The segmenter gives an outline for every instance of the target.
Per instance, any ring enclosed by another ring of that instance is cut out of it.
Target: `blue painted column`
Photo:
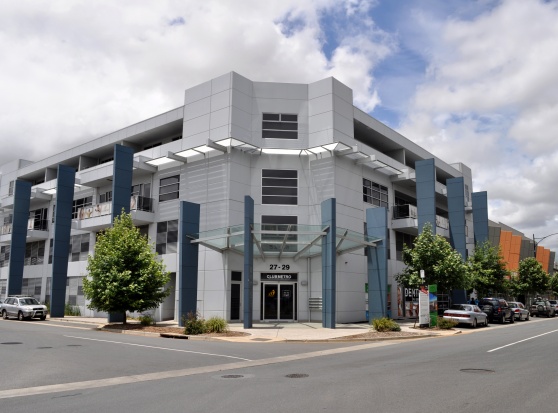
[[[322,327],[334,329],[336,326],[336,199],[332,198],[321,202],[322,227],[329,226],[329,230],[326,235],[322,239]]]
[[[178,325],[184,327],[184,320],[189,313],[196,314],[197,310],[198,274],[198,253],[199,247],[197,243],[192,243],[187,234],[198,234],[200,225],[200,205],[181,200],[180,205],[179,228],[179,236],[178,245],[179,259],[178,278],[179,300]]]
[[[447,194],[448,212],[450,228],[450,241],[453,248],[460,253],[463,260],[467,259],[466,238],[465,205],[464,184],[464,179],[460,177],[448,179],[446,182]]]
[[[415,162],[416,186],[416,190],[418,217],[418,228],[419,234],[421,233],[425,224],[430,222],[433,234],[436,234],[436,200],[435,185],[436,181],[435,172],[435,164],[434,159],[427,159],[419,161]]]
[[[473,217],[474,231],[475,245],[484,243],[489,240],[488,210],[487,201],[487,191],[481,192],[473,192],[472,197]]]
[[[244,328],[252,328],[253,324],[253,245],[252,230],[254,223],[254,200],[249,196],[245,196],[244,217],[244,312],[244,318],[243,320]]]
[[[366,221],[367,235],[372,237],[382,239],[377,244],[375,248],[371,247],[367,247],[368,296],[369,318],[370,325],[375,318],[382,318],[387,316],[387,283],[388,277],[387,264],[387,242],[388,238],[387,233],[387,210],[384,206],[379,208],[370,208],[366,210]]]
[[[8,281],[8,295],[17,295],[22,293],[22,285],[26,244],[27,227],[28,223],[31,191],[31,183],[17,179],[14,184],[14,195],[11,245],[9,262]]]
[[[113,175],[112,194],[112,220],[113,222],[115,217],[120,215],[123,208],[127,214],[130,212],[130,205],[132,181],[133,169],[133,150],[132,148],[119,145],[115,145],[114,150]]]
[[[130,206],[133,166],[133,149],[120,145],[115,145],[114,150],[113,175],[112,196],[112,211],[111,222],[114,222],[115,217],[121,215],[123,208],[126,213],[130,213]],[[126,313],[108,313],[108,322],[124,322]]]
[[[71,233],[72,209],[74,193],[75,173],[75,169],[68,166],[58,165],[56,207],[55,212],[52,263],[50,299],[50,313],[51,317],[64,317],[68,262]]]

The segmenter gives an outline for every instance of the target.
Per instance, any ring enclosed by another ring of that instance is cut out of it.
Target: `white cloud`
[[[401,125],[400,131],[444,160],[461,161],[473,168],[474,190],[487,190],[490,205],[490,218],[524,230],[529,237],[533,233],[544,235],[558,231],[556,206],[558,195],[554,188],[558,162],[558,140],[552,135],[558,124],[558,38],[558,3],[533,0],[516,1],[504,0],[497,6],[476,18],[467,20],[449,19],[444,21],[438,38],[430,47],[430,64],[426,80],[417,89],[408,114]],[[558,241],[549,240],[545,246],[558,247]]]
[[[256,81],[311,82],[333,75],[354,88],[356,101],[366,109],[373,108],[378,102],[370,72],[376,63],[390,52],[390,39],[372,26],[365,13],[373,2],[350,0],[340,2],[333,0],[286,0],[279,2],[252,0],[237,2],[179,0],[118,2],[49,0],[48,7],[38,7],[32,0],[0,3],[0,50],[5,57],[0,62],[4,88],[0,100],[0,122],[3,140],[11,140],[15,143],[0,155],[0,164],[15,158],[38,160],[82,142],[181,105],[185,89],[230,71],[235,71]],[[329,15],[349,19],[360,34],[339,31],[330,59],[323,50],[325,41],[323,19]]]

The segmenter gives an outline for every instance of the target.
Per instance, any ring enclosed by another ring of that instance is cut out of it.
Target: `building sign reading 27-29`
[[[269,270],[289,270],[290,268],[291,267],[287,264],[280,265],[278,264],[269,264]]]

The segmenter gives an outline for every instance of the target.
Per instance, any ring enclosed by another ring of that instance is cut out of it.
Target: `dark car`
[[[515,317],[513,310],[508,304],[506,300],[499,298],[487,297],[489,298],[483,298],[480,300],[478,305],[482,311],[488,315],[489,322],[497,321],[503,323],[508,319],[510,323],[514,323]]]
[[[531,304],[530,311],[531,316],[543,317],[555,317],[555,309],[548,300],[537,300]]]

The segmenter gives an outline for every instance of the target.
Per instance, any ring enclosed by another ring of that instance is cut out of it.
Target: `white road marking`
[[[65,335],[64,337],[91,341],[102,342],[114,344],[126,345],[140,347],[162,350],[188,353],[204,355],[222,357],[236,359],[246,361],[252,361],[249,359],[226,355],[209,353],[199,352],[186,350],[167,348],[162,347],[145,345],[130,343],[106,340],[87,338],[83,337],[71,336]]]
[[[69,392],[127,384],[158,380],[231,370],[295,361],[310,358],[350,352],[397,344],[399,341],[391,341],[387,342],[377,342],[360,345],[292,355],[249,361],[242,361],[226,364],[170,371],[143,374],[77,382],[32,387],[20,389],[13,389],[0,391],[0,399],[30,396],[54,393]]]
[[[548,332],[531,337],[515,342],[509,344],[493,349],[487,351],[488,353],[492,352],[517,344],[530,340],[549,334],[553,333],[558,332],[558,330],[554,330]]]

